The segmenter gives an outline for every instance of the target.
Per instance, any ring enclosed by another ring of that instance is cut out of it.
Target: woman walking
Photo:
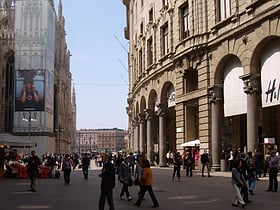
[[[177,181],[180,182],[180,172],[182,163],[182,159],[180,154],[181,153],[177,152],[174,158],[174,163],[173,174],[172,178],[173,182],[176,174],[178,179]]]
[[[121,164],[119,170],[119,179],[122,184],[123,184],[120,196],[121,201],[122,200],[124,200],[124,193],[126,194],[128,201],[131,201],[132,199],[128,190],[129,182],[131,181],[131,177],[129,165],[128,166],[129,161],[129,157],[126,157],[124,161]]]
[[[243,162],[239,159],[238,159],[236,160],[235,161],[232,170],[232,181],[231,181],[233,188],[234,192],[233,203],[232,201],[232,206],[236,206],[237,207],[239,202],[241,204],[242,208],[245,208],[246,205],[242,197],[241,192],[240,192],[242,187],[246,184],[245,180],[241,171],[242,163]]]
[[[71,169],[73,166],[73,162],[69,155],[67,154],[66,154],[63,161],[62,165],[62,169],[64,173],[64,185],[69,185],[70,183],[70,179]]]
[[[140,189],[139,196],[135,204],[133,205],[140,206],[143,199],[145,195],[146,191],[148,191],[151,198],[153,202],[153,204],[152,208],[158,208],[159,206],[158,202],[154,194],[152,186],[153,182],[152,174],[152,170],[151,170],[149,161],[147,160],[143,160],[142,165],[143,163],[143,171],[142,175],[140,179],[141,179]]]

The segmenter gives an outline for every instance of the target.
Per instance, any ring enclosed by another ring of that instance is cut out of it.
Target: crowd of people
[[[35,192],[37,189],[37,178],[39,175],[39,166],[43,164],[51,168],[50,177],[55,176],[56,172],[63,171],[64,185],[70,185],[71,171],[77,168],[82,169],[84,179],[87,181],[91,160],[95,161],[96,167],[101,167],[101,171],[100,175],[101,181],[101,189],[99,203],[99,210],[104,210],[106,199],[110,209],[114,210],[113,191],[116,181],[120,182],[122,187],[119,196],[120,200],[126,200],[130,202],[132,198],[129,187],[133,185],[139,186],[139,191],[134,205],[139,206],[144,198],[147,190],[151,198],[154,208],[160,207],[152,187],[153,183],[153,177],[151,167],[151,163],[146,159],[144,154],[130,153],[126,155],[119,153],[115,155],[109,154],[99,154],[93,157],[90,153],[85,153],[80,156],[73,154],[57,155],[53,154],[49,155],[43,155],[42,161],[37,157],[35,151],[31,151],[30,157],[26,155],[22,156],[16,155],[13,158],[26,164],[29,177],[30,177],[30,191]],[[228,160],[228,170],[231,171],[231,182],[233,189],[233,195],[232,206],[240,206],[243,208],[253,201],[248,197],[255,195],[254,189],[260,177],[265,177],[269,172],[269,179],[267,192],[278,192],[278,182],[277,178],[279,163],[279,154],[274,150],[270,151],[265,157],[259,150],[251,151],[246,153],[238,149],[234,152],[230,151],[227,156]],[[187,177],[192,177],[194,168],[198,160],[200,161],[202,178],[206,176],[211,177],[210,157],[206,149],[197,158],[197,153],[186,149],[181,155],[180,152],[174,153],[169,153],[167,160],[168,165],[173,167],[172,176],[172,181],[176,177],[179,182],[181,178],[181,168],[184,168]]]
[[[279,156],[274,150],[270,151],[266,158],[263,158],[262,154],[258,150],[254,151],[255,152],[250,151],[246,153],[242,152],[239,148],[235,153],[231,153],[229,158],[230,164],[229,168],[232,172],[232,181],[231,181],[233,188],[234,194],[233,198],[232,205],[237,207],[239,203],[243,209],[246,205],[253,202],[249,198],[249,194],[253,196],[255,194],[254,191],[256,185],[256,181],[261,177],[263,171],[263,176],[266,176],[267,171],[269,171],[269,180],[267,192],[278,192],[278,182],[277,177],[279,165]]]

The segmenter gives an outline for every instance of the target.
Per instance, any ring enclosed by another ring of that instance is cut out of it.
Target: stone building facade
[[[77,153],[81,154],[86,152],[93,153],[104,153],[117,152],[123,149],[127,148],[126,140],[125,138],[127,134],[127,131],[121,129],[113,128],[111,129],[81,129],[77,131],[78,147]]]
[[[41,0],[37,1],[31,0],[18,1],[12,0],[1,0],[0,3],[0,104],[0,134],[10,141],[16,140],[22,143],[32,143],[36,144],[35,150],[38,154],[49,153],[70,153],[75,144],[76,134],[76,111],[75,94],[72,82],[72,75],[70,71],[70,53],[67,47],[65,36],[65,20],[62,14],[62,5],[61,0],[58,1],[58,12],[56,13],[53,0]],[[33,108],[16,107],[18,101],[17,96],[21,90],[19,84],[25,83],[30,72],[35,72],[36,75],[32,77],[34,84],[41,84],[42,88],[35,90],[45,96],[40,99],[43,105],[41,109]],[[17,14],[21,13],[23,17],[17,17],[14,12],[20,7]],[[28,122],[23,121],[24,117]],[[25,75],[24,79],[21,75]]]
[[[148,159],[152,161],[157,153],[160,167],[166,165],[166,155],[168,151],[179,152],[183,150],[180,144],[196,139],[200,139],[200,151],[205,149],[209,151],[213,169],[220,169],[220,160],[224,150],[240,148],[245,151],[253,151],[258,148],[266,152],[266,139],[272,139],[270,149],[276,149],[280,142],[279,121],[280,114],[279,99],[279,71],[277,72],[280,57],[280,32],[279,23],[280,0],[255,0],[245,1],[221,0],[197,1],[181,0],[122,0],[127,10],[127,24],[124,33],[130,44],[129,53],[129,88],[127,112],[129,117],[130,146],[136,151],[146,153]]]

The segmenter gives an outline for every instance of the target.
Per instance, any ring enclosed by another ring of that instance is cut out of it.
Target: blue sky
[[[128,85],[127,58],[128,42],[124,37],[124,28],[126,25],[126,9],[121,0],[85,0],[81,1],[69,0],[62,0],[63,14],[65,18],[67,46],[72,55],[71,60],[71,70],[76,92],[77,114],[77,129],[90,128],[114,128],[127,129],[128,118],[126,112],[127,103]],[[56,0],[56,11],[58,0]]]

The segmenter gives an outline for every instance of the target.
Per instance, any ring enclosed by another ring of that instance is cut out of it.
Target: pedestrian
[[[69,154],[66,154],[63,160],[62,165],[62,170],[64,174],[64,185],[68,185],[70,184],[70,180],[71,170],[72,170],[71,168],[73,167],[73,163],[72,159],[71,159]]]
[[[207,169],[208,177],[211,177],[210,172],[210,165],[209,154],[208,154],[206,149],[205,149],[203,154],[201,156],[202,172],[202,177],[204,177],[204,172],[206,166]]]
[[[240,155],[239,156],[242,162],[241,171],[242,174],[246,183],[248,182],[249,175],[248,177],[249,170],[249,167],[247,161],[248,158],[244,152],[240,152]],[[241,189],[241,194],[245,203],[252,203],[251,199],[250,201],[249,198],[249,191],[247,183],[246,185],[245,183]]]
[[[36,155],[35,151],[31,151],[31,154],[28,160],[28,163],[27,168],[28,174],[30,178],[30,190],[28,191],[36,192],[37,190],[37,178],[39,174],[39,170],[38,168],[41,164],[41,162],[37,155]]]
[[[249,191],[251,195],[254,195],[254,191],[253,193],[256,184],[256,180],[257,176],[255,164],[255,159],[254,159],[251,151],[250,151],[246,154],[248,154],[247,165],[248,163],[248,179]]]
[[[140,180],[141,180],[139,196],[135,204],[133,205],[140,206],[145,194],[147,190],[152,200],[153,204],[152,208],[158,208],[159,206],[158,202],[154,194],[152,186],[153,183],[152,170],[151,170],[149,161],[145,159],[146,160],[142,160],[143,170]]]
[[[254,156],[255,160],[255,165],[256,171],[257,181],[259,177],[261,177],[262,170],[264,167],[264,156],[262,152],[261,153],[259,149],[256,149],[255,152]]]
[[[192,177],[193,173],[192,173],[194,161],[194,159],[189,151],[188,153],[187,151],[186,156],[184,160],[184,164],[186,171],[186,176],[188,176]]]
[[[124,200],[124,193],[126,194],[128,201],[131,201],[132,199],[128,190],[128,186],[132,184],[133,183],[130,183],[132,179],[131,180],[131,175],[129,165],[130,158],[128,155],[122,163],[121,163],[119,171],[119,179],[122,184],[122,189],[120,195],[120,199],[123,200]]]
[[[121,153],[118,153],[117,158],[115,162],[115,173],[118,174],[119,174],[119,168],[124,159],[123,158]]]
[[[270,152],[271,151],[266,151],[266,153],[264,159],[264,172],[263,170],[264,175],[262,176],[266,177],[267,171],[268,173],[269,166]]]
[[[248,182],[248,173],[249,169],[247,161],[248,158],[247,158],[245,153],[241,151],[239,156],[241,161],[242,161],[241,172],[244,178],[245,182],[246,183]],[[241,189],[241,194],[243,197],[244,202],[247,204],[252,203],[251,199],[250,201],[249,198],[249,191],[248,186],[249,185],[245,184],[244,184]]]
[[[90,164],[90,159],[87,153],[85,153],[83,157],[81,163],[82,161],[82,171],[84,176],[84,180],[85,178],[87,181],[88,177],[88,171]]]
[[[174,163],[173,169],[173,173],[172,180],[174,180],[175,176],[176,175],[178,179],[178,182],[180,182],[180,172],[182,163],[182,159],[179,152],[178,151],[174,157],[173,163]]]
[[[239,159],[236,159],[233,164],[232,173],[232,180],[231,182],[233,187],[234,193],[232,204],[232,206],[238,206],[238,203],[241,204],[242,208],[245,208],[246,205],[244,201],[240,191],[242,187],[246,184],[245,180],[241,171],[242,163],[243,162]]]
[[[233,166],[234,158],[233,152],[234,151],[230,150],[228,160],[228,170],[231,171]]]
[[[129,156],[129,161],[128,165],[129,165],[131,172],[132,177],[134,175],[135,161],[135,157],[132,152],[130,152],[128,158]]]
[[[99,210],[104,210],[105,204],[105,200],[107,197],[107,201],[109,206],[109,210],[114,210],[113,195],[113,190],[115,186],[115,172],[114,165],[110,162],[108,154],[103,154],[102,157],[103,166],[102,169],[101,174],[98,176],[101,177],[101,190],[99,202],[98,207],[99,205]]]
[[[136,168],[134,180],[134,185],[138,185],[139,187],[138,197],[140,196],[141,184],[141,177],[143,173],[143,161],[145,160],[145,156],[144,155],[140,155],[139,158],[139,160],[136,165]],[[142,198],[143,200],[145,199],[143,198]]]
[[[275,151],[271,151],[269,161],[269,184],[267,192],[277,192],[278,188],[278,182],[277,178],[279,163],[279,157],[277,156]]]

